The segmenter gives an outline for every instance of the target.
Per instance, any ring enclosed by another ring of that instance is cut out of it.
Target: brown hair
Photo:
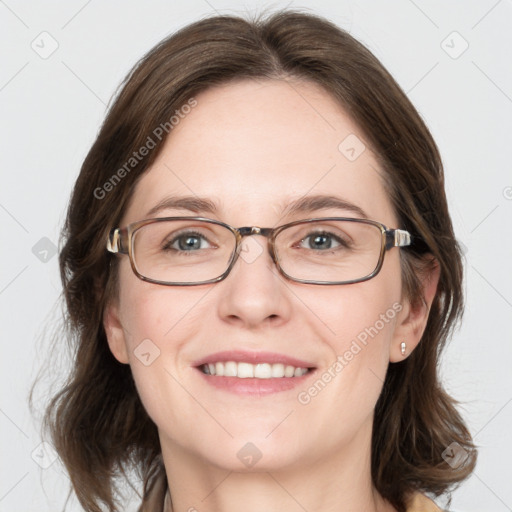
[[[53,443],[67,469],[79,501],[86,511],[99,511],[102,504],[110,511],[118,510],[116,494],[127,469],[136,469],[146,494],[154,478],[164,471],[156,426],[148,416],[138,396],[129,366],[120,364],[110,352],[102,323],[103,308],[116,296],[116,258],[104,250],[108,231],[119,223],[137,181],[154,160],[166,139],[154,136],[156,127],[164,126],[180,107],[203,90],[238,79],[298,79],[318,84],[341,104],[361,129],[384,169],[390,197],[401,227],[410,231],[416,243],[410,248],[401,251],[404,291],[413,301],[422,301],[420,277],[425,270],[426,253],[430,254],[441,268],[438,288],[421,342],[407,360],[390,365],[375,412],[372,445],[372,479],[377,491],[399,511],[404,511],[411,492],[418,490],[439,496],[471,474],[477,456],[469,433],[455,406],[456,402],[443,389],[437,377],[437,358],[462,313],[462,261],[448,212],[441,159],[433,138],[409,99],[372,53],[346,32],[319,16],[287,10],[249,21],[235,16],[215,16],[193,23],[160,43],[141,59],[125,79],[84,162],[73,191],[62,236],[60,266],[67,311],[68,338],[73,346],[73,367],[64,388],[55,395],[46,409],[44,428],[48,428]],[[467,451],[467,461],[454,469],[444,461],[441,453],[454,441]],[[127,167],[130,157],[148,142],[150,136],[156,146]]]

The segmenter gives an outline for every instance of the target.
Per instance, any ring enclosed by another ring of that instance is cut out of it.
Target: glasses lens
[[[203,221],[183,219],[168,221],[159,221],[144,225],[133,233],[133,247],[132,245],[134,263],[137,270],[144,277],[158,281],[172,283],[188,283],[206,281],[217,278],[227,270],[236,245],[235,234],[225,227],[217,224]]]
[[[282,270],[292,278],[304,280],[331,283],[352,281],[364,278],[373,273],[379,263],[382,247],[382,233],[379,227],[372,224],[352,221],[339,221],[323,220],[318,222],[304,223],[290,226],[279,233],[275,241],[276,253]]]

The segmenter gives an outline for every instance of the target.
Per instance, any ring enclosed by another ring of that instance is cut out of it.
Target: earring
[[[401,344],[401,354],[404,355],[405,355],[406,348],[406,344],[407,343],[403,342]]]

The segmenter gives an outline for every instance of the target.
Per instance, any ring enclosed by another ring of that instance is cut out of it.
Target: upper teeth
[[[308,368],[295,367],[290,365],[261,363],[256,365],[250,363],[229,361],[230,362],[221,362],[205,364],[201,367],[202,371],[207,374],[219,376],[246,378],[259,378],[261,379],[287,377],[300,377],[308,372]]]

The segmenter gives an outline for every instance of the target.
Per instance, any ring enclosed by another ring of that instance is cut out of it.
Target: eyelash
[[[162,250],[167,251],[173,251],[186,253],[187,252],[195,252],[177,249],[172,247],[180,238],[185,237],[196,237],[207,242],[211,245],[211,243],[205,235],[197,231],[185,231],[174,236],[171,240],[162,244]],[[299,244],[311,237],[320,236],[324,236],[329,237],[342,247],[348,247],[349,245],[347,241],[341,238],[333,233],[326,231],[313,231],[302,237],[298,244]]]

